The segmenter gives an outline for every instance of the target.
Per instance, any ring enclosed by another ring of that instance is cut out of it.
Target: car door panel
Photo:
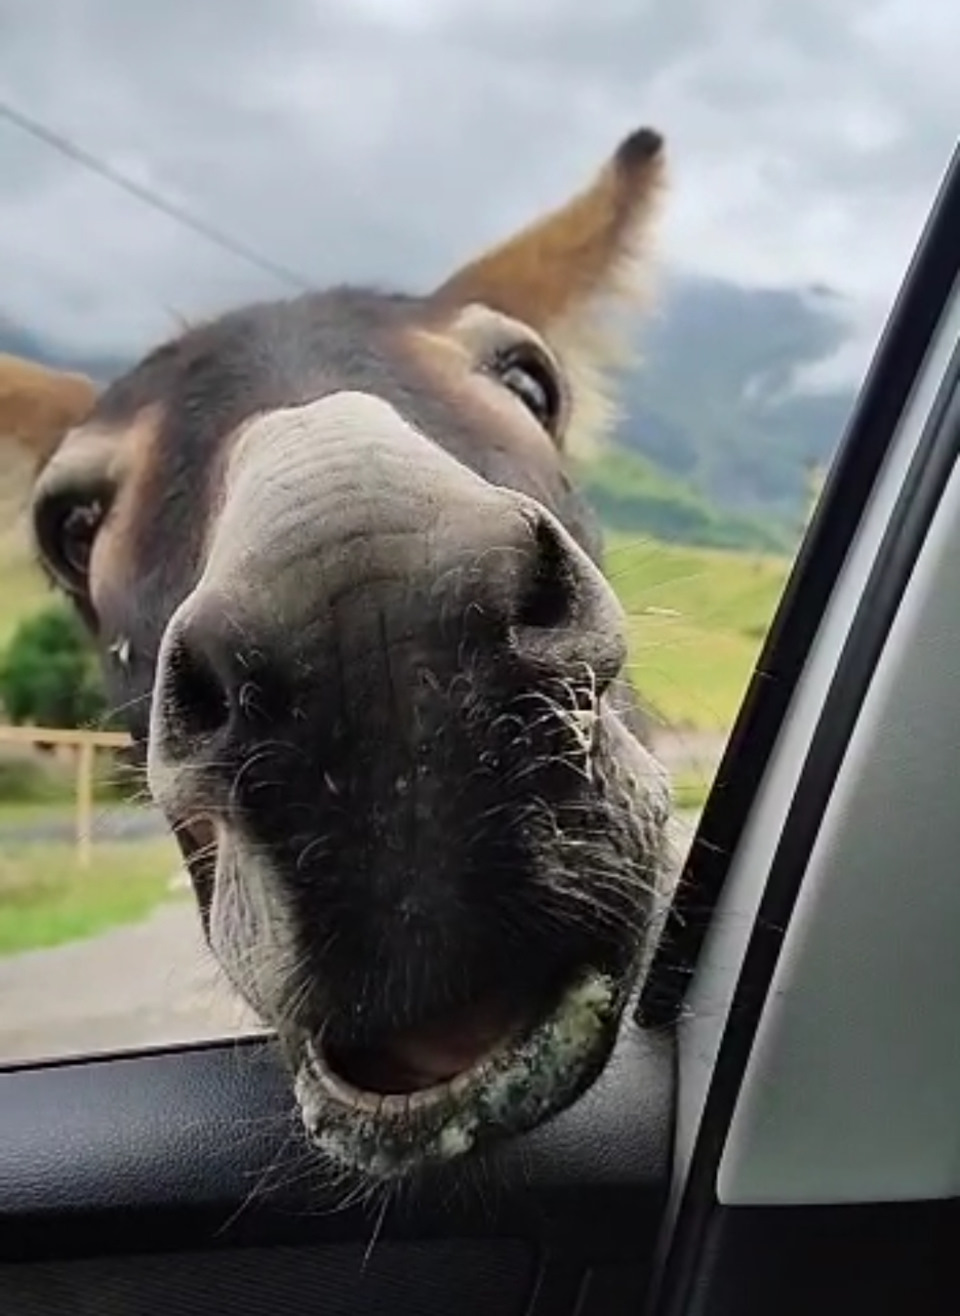
[[[377,1201],[347,1210],[315,1169],[297,1130],[287,1081],[269,1041],[234,1042],[20,1067],[0,1073],[0,1116],[5,1148],[0,1169],[0,1263],[0,1310],[18,1310],[34,1287],[53,1295],[76,1282],[78,1303],[87,1284],[110,1283],[133,1305],[119,1311],[169,1310],[156,1295],[154,1253],[163,1253],[163,1273],[190,1295],[228,1269],[230,1247],[304,1247],[284,1273],[292,1297],[311,1295],[329,1263],[331,1293],[349,1295],[350,1310],[420,1311],[421,1298],[411,1280],[419,1264],[436,1267],[427,1289],[450,1305],[467,1289],[484,1310],[537,1312],[549,1296],[549,1310],[571,1310],[581,1290],[643,1292],[669,1173],[674,1068],[671,1037],[627,1024],[610,1068],[581,1103],[522,1143],[509,1145],[461,1185],[394,1206],[381,1220]],[[73,1261],[102,1251],[106,1240],[113,1259],[108,1269],[75,1269]],[[377,1269],[357,1263],[368,1253]]]
[[[668,1234],[651,1311],[661,1316],[812,1312],[947,1313],[958,1307],[952,1230],[957,1220],[957,1077],[952,1025],[959,997],[955,870],[960,841],[952,781],[960,718],[956,641],[960,516],[956,461],[960,446],[960,246],[960,174],[954,161],[839,459],[841,465],[870,442],[882,454],[830,590],[822,622],[799,673],[739,835],[726,854],[709,851],[719,889],[714,916],[686,969],[692,978],[678,1032],[678,1130]],[[900,380],[899,401],[881,427],[872,402]],[[844,508],[828,498],[822,509],[821,542]],[[712,840],[707,816],[699,838]]]

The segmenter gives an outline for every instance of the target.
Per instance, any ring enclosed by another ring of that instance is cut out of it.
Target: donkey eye
[[[71,576],[80,577],[87,575],[94,539],[103,518],[103,507],[99,500],[88,504],[75,506],[68,511],[61,522],[58,538],[58,556],[62,565]]]
[[[527,408],[540,425],[554,436],[559,427],[562,404],[560,385],[553,367],[543,354],[531,347],[523,346],[504,353],[492,364],[492,372]]]
[[[98,497],[91,497],[81,502],[58,497],[46,500],[36,511],[36,529],[41,552],[54,572],[66,587],[73,590],[83,589],[86,583],[93,545],[106,511],[106,502]]]

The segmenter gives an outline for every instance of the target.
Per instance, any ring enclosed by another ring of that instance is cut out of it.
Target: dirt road
[[[117,928],[98,936],[53,949],[32,951],[0,958],[0,1062],[199,1040],[255,1031],[256,1022],[235,999],[203,943],[195,910],[189,893],[177,892],[141,923]],[[686,739],[658,748],[672,770],[711,771],[718,748],[716,737],[695,744]],[[157,816],[142,811],[139,820],[112,811],[102,816],[98,828],[101,837],[148,833],[163,827]],[[17,841],[59,839],[62,831],[69,836],[73,821],[55,819],[17,829]],[[1,831],[0,842],[14,840],[12,830]]]
[[[202,942],[196,910],[188,896],[168,900],[143,922],[54,949],[32,951],[0,958],[0,1062],[204,1039],[244,1032],[256,1025],[236,1001]]]

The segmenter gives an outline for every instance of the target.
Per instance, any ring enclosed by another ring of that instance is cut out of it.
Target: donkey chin
[[[255,828],[237,825],[181,832],[196,884],[212,889],[208,920],[209,943],[234,986],[278,1036],[308,1139],[339,1173],[368,1182],[393,1181],[453,1162],[491,1143],[532,1130],[576,1101],[597,1079],[609,1057],[658,921],[671,864],[668,791],[663,775],[603,700],[586,746],[563,706],[522,760],[489,733],[485,749],[508,778],[522,771],[532,787],[507,801],[452,773],[449,759],[426,764],[430,770],[445,768],[443,789],[461,797],[457,821],[436,802],[437,829],[422,839],[439,861],[393,852],[374,873],[346,871],[336,855],[360,854],[355,837],[338,829],[325,841],[303,831],[304,807],[289,786],[271,800],[270,778],[253,767],[245,787],[257,801]],[[484,833],[483,815],[496,819],[496,833]],[[379,812],[365,800],[364,817]]]

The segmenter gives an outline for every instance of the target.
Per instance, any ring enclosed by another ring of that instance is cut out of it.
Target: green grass
[[[75,797],[70,794],[59,798],[19,799],[12,800],[0,799],[0,827],[26,827],[72,817],[76,808]]]
[[[643,696],[666,722],[695,730],[726,730],[732,724],[786,580],[789,562],[786,558],[717,549],[688,548],[620,535],[610,536],[607,560],[609,576],[629,616],[631,675]]]
[[[0,821],[22,808],[65,813],[76,807],[76,764],[70,758],[58,759],[36,755],[19,746],[11,748],[0,743]],[[96,807],[114,807],[143,802],[145,784],[131,775],[119,776],[115,762],[105,750],[96,755],[92,797]]]
[[[712,777],[708,774],[687,771],[674,774],[671,781],[671,786],[674,804],[678,813],[689,816],[699,814],[703,809],[712,786]]]
[[[58,945],[97,934],[114,926],[140,920],[167,897],[169,880],[178,867],[179,853],[172,839],[95,844],[89,869],[80,869],[72,845],[29,843],[3,846],[0,856],[0,955]]]
[[[32,559],[23,541],[19,537],[15,538],[0,525],[0,647],[5,647],[21,620],[42,608],[51,598],[51,590],[44,577]],[[0,500],[0,516],[3,512],[3,504]]]
[[[782,552],[793,542],[794,536],[779,522],[734,513],[712,504],[684,481],[674,478],[639,453],[620,447],[612,447],[576,467],[576,479],[604,524],[621,534],[651,534],[664,543],[731,549]]]

